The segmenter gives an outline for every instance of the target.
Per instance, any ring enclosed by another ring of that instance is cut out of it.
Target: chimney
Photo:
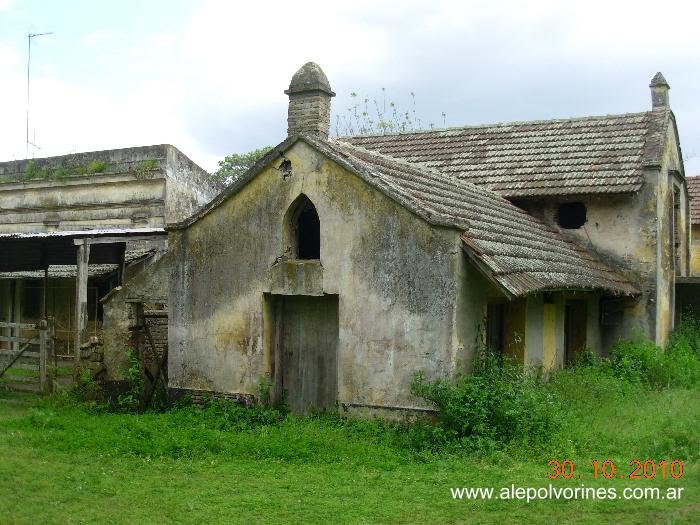
[[[651,81],[650,85],[652,98],[652,109],[663,108],[669,108],[669,93],[670,87],[661,72],[657,72]]]
[[[297,71],[292,78],[289,88],[284,92],[289,96],[288,119],[288,136],[296,134],[309,134],[324,139],[328,138],[330,123],[330,100],[335,94],[331,89],[327,78],[319,66],[312,62],[308,62]]]

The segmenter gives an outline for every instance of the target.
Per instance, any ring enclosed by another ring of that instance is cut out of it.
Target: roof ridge
[[[527,125],[551,123],[577,122],[616,118],[636,117],[648,115],[652,111],[642,111],[617,114],[611,114],[587,116],[549,119],[523,120],[510,121],[491,123],[435,128],[428,130],[418,130],[402,131],[394,133],[356,135],[346,135],[334,137],[333,139],[345,142],[343,139],[391,137],[407,135],[428,134],[461,130],[516,126],[519,125]]]

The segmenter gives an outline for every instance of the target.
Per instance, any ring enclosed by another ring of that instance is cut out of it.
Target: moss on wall
[[[322,293],[339,295],[339,313],[338,394],[340,402],[397,405],[415,405],[407,387],[414,371],[425,370],[432,375],[453,374],[457,357],[464,349],[452,331],[458,294],[454,261],[463,259],[456,230],[431,226],[361,180],[300,142],[284,154],[292,163],[292,175],[287,177],[276,168],[281,158],[216,209],[183,231],[173,231],[169,242],[175,262],[171,280],[170,352],[169,377],[172,388],[206,388],[226,392],[255,393],[260,378],[266,375],[263,318],[263,294],[270,292],[280,276],[271,269],[290,252],[285,240],[285,212],[298,196],[304,193],[316,207],[321,224]]]

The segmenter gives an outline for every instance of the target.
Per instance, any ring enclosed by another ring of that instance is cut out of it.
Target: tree
[[[241,176],[260,159],[272,149],[272,145],[264,147],[240,154],[236,153],[228,155],[218,163],[219,167],[212,175],[213,178],[223,185],[228,185],[234,182]]]

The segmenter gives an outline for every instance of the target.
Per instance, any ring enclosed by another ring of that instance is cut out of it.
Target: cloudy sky
[[[322,66],[338,96],[334,100],[334,112],[343,116],[354,103],[351,92],[374,99],[394,101],[400,109],[412,110],[414,92],[416,113],[425,125],[447,126],[644,111],[650,108],[649,80],[661,70],[671,85],[671,104],[677,117],[687,174],[700,174],[700,37],[697,3],[684,1],[478,1],[293,1],[100,1],[0,0],[0,160],[24,158],[27,90],[27,33],[54,32],[32,40],[30,137],[40,149],[29,148],[32,157],[159,143],[171,143],[210,171],[225,154],[278,143],[285,137],[287,100],[283,92],[296,69],[311,59]]]

